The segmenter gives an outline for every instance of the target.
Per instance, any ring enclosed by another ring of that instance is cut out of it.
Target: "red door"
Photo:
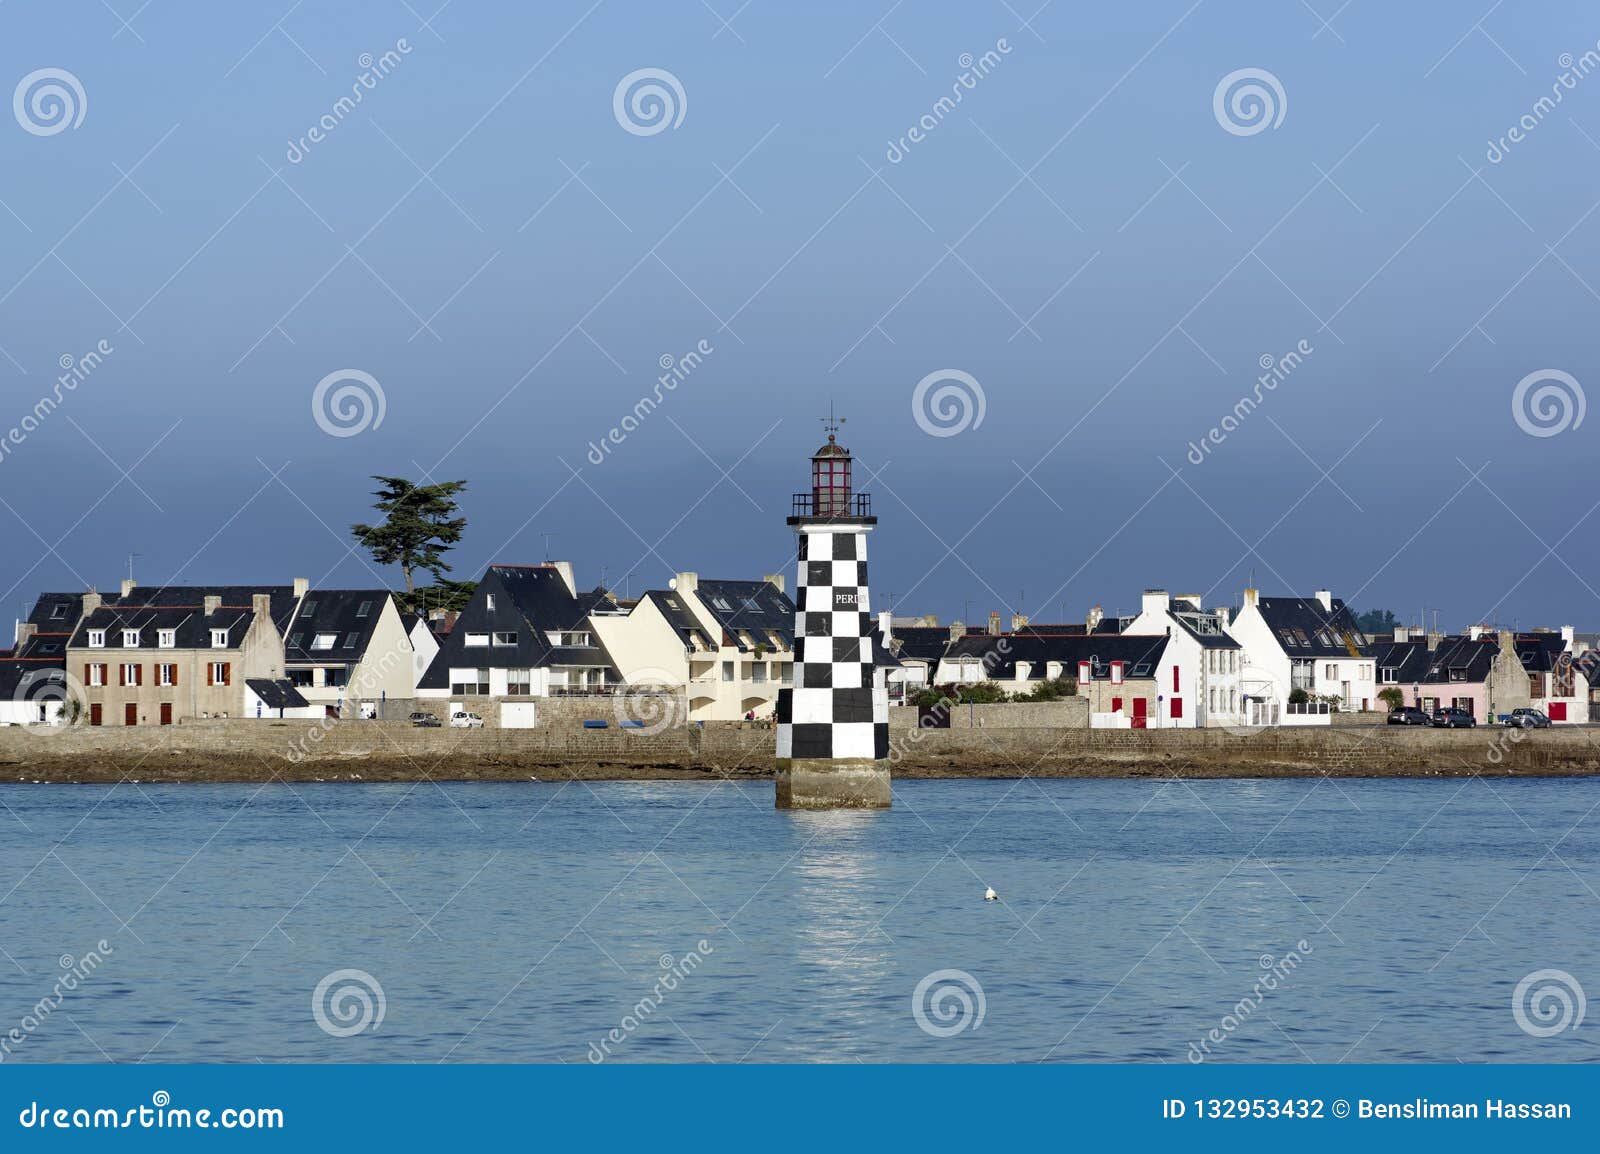
[[[1147,720],[1147,698],[1135,698],[1132,702],[1133,709],[1132,728],[1137,729],[1145,729]]]
[[[1171,716],[1174,719],[1180,719],[1184,716],[1183,711],[1183,699],[1179,697],[1173,697],[1170,702]]]
[[[91,703],[89,713],[90,726],[102,726],[103,708],[101,703]]]
[[[160,703],[159,725],[172,725],[172,704],[167,702]]]
[[[1559,721],[1564,723],[1567,719],[1567,702],[1550,702],[1548,705],[1548,717],[1553,722]]]
[[[128,702],[125,706],[125,726],[135,726],[137,723],[137,704]]]

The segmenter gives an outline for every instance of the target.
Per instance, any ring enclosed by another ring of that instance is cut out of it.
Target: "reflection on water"
[[[893,811],[815,814],[773,810],[770,784],[575,783],[132,787],[0,785],[0,1036],[4,1061],[588,1061],[616,1030],[605,1054],[621,1061],[1182,1061],[1216,1027],[1211,1058],[1223,1061],[1564,1061],[1600,1059],[1593,1026],[1536,1039],[1511,1014],[1512,990],[1530,972],[1557,968],[1600,990],[1593,892],[1600,888],[1600,782],[1588,780],[1318,781],[984,781],[899,783]],[[377,1027],[336,1038],[312,1014],[312,993],[330,974],[350,970],[385,1013]],[[944,1037],[917,1024],[912,992],[947,970],[928,994],[960,987],[985,1016]],[[1275,961],[1304,940],[1310,950],[1239,1022],[1220,1026]],[[59,977],[104,939],[111,952],[71,990],[56,991]]]

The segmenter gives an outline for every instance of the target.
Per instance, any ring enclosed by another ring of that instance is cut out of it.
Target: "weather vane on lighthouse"
[[[874,640],[867,573],[866,536],[876,526],[868,494],[853,491],[851,453],[837,442],[837,431],[845,421],[831,410],[823,422],[828,441],[812,455],[811,491],[795,494],[788,523],[798,536],[798,554],[793,687],[780,690],[776,706],[776,805],[781,808],[887,808],[891,801],[886,670],[900,663]]]

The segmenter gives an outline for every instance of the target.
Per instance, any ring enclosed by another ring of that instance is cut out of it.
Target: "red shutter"
[[[92,669],[92,663],[85,663],[84,668],[84,684],[87,686],[93,684]]]
[[[1121,713],[1124,700],[1120,697],[1113,697],[1111,700],[1111,711],[1114,713]]]
[[[171,666],[171,683],[174,687],[178,685],[178,665],[174,662]]]
[[[215,663],[207,662],[207,686],[215,685]]]
[[[231,663],[221,662],[222,678],[222,684],[227,685],[231,684],[230,678],[231,670]]]
[[[1181,688],[1180,683],[1180,672],[1178,664],[1174,663],[1173,668],[1173,693],[1179,692]],[[1182,714],[1174,714],[1174,716],[1178,716]]]
[[[119,685],[124,686],[127,684],[127,667],[125,663],[119,663]]]
[[[135,675],[135,686],[142,686],[142,665],[135,665],[134,669]]]

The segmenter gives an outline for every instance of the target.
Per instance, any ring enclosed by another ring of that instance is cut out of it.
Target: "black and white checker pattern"
[[[776,705],[778,758],[880,759],[888,756],[887,692],[875,687],[865,540],[867,528],[846,523],[822,527],[802,526],[799,533],[799,571],[796,597],[795,688],[781,690]]]

